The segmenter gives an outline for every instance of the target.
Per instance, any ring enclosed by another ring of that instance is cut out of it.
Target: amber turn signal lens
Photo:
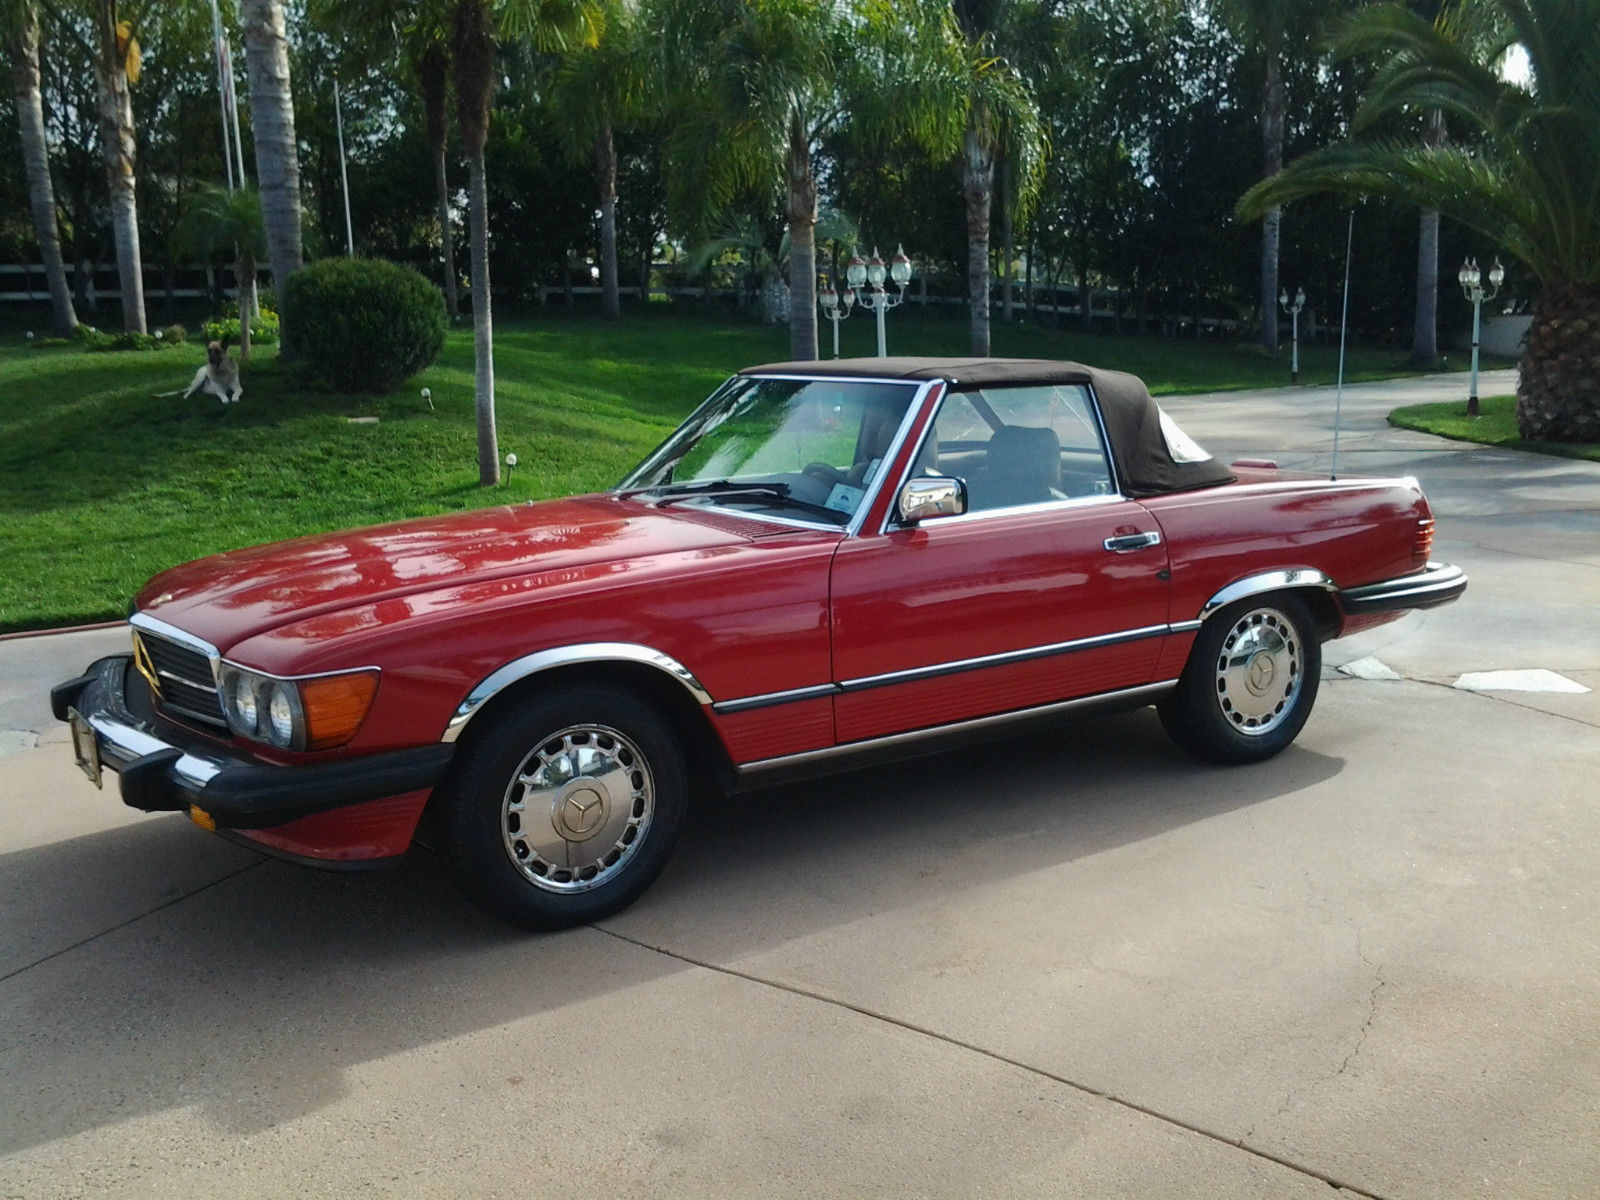
[[[1434,535],[1435,521],[1431,518],[1419,518],[1417,534],[1413,550],[1413,560],[1419,565],[1426,565],[1430,559]]]
[[[299,688],[307,723],[307,748],[315,750],[343,745],[356,735],[371,706],[378,684],[378,673],[373,671],[323,677],[299,681]]]
[[[189,806],[188,814],[193,823],[211,832],[215,832],[217,828],[215,819],[208,813],[196,806]]]

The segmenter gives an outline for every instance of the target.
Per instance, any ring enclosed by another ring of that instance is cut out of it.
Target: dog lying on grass
[[[243,395],[238,362],[227,351],[228,337],[210,342],[207,347],[207,361],[197,370],[189,387],[181,392],[183,398],[187,399],[197,391],[216,395],[224,405],[238,402]],[[180,391],[157,393],[158,398],[177,396]]]

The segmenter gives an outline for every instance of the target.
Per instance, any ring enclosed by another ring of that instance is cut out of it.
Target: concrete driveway
[[[1600,1177],[1600,743],[1597,692],[1469,691],[1451,685],[1469,672],[1540,669],[1600,689],[1600,466],[1468,447],[1388,429],[1381,417],[1405,393],[1460,393],[1456,378],[1347,390],[1340,471],[1418,474],[1441,518],[1437,557],[1464,564],[1474,579],[1463,602],[1331,647],[1318,709],[1293,749],[1245,770],[1201,767],[1171,748],[1150,711],[1070,731],[702,807],[665,876],[638,906],[603,925],[545,938],[514,935],[464,906],[425,857],[385,875],[329,876],[258,858],[171,816],[143,817],[86,785],[36,689],[123,640],[119,632],[0,642],[0,934],[0,1196],[974,1196],[1327,1196],[1580,1196]],[[1175,399],[1166,406],[1213,451],[1328,469],[1333,393],[1304,389]]]

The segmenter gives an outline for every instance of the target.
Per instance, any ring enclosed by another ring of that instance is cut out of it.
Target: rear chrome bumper
[[[86,762],[86,747],[78,747],[80,763],[97,783],[100,766],[118,772],[122,799],[130,806],[148,812],[200,809],[221,829],[263,829],[322,812],[435,786],[448,766],[454,747],[443,744],[306,765],[280,765],[261,762],[154,716],[144,681],[131,667],[132,656],[120,655],[98,660],[81,676],[52,688],[52,710],[59,720],[77,718],[74,729],[94,738],[93,762]]]
[[[1338,591],[1338,598],[1345,611],[1353,615],[1436,607],[1453,602],[1463,594],[1468,584],[1468,577],[1461,568],[1448,564],[1430,563],[1419,572],[1376,583]]]

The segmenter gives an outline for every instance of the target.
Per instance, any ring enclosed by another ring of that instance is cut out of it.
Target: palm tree
[[[249,81],[251,123],[262,213],[274,286],[281,292],[289,276],[303,264],[300,178],[283,4],[280,0],[240,0],[239,10]],[[280,331],[280,356],[293,357],[293,330],[285,324]]]
[[[52,305],[54,332],[59,336],[69,335],[78,324],[66,277],[59,238],[56,204],[51,178],[40,84],[40,25],[37,7],[33,0],[11,0],[0,6],[0,17],[9,31],[5,48],[11,67],[33,225],[43,261]]]
[[[450,209],[450,191],[448,179],[448,103],[449,52],[442,32],[427,31],[414,41],[411,56],[422,99],[428,140],[434,168],[441,241],[441,263],[448,314],[453,322],[459,313],[459,301]]]
[[[248,360],[251,348],[251,316],[256,285],[257,264],[268,251],[260,194],[248,186],[232,190],[212,185],[201,187],[187,206],[177,228],[177,240],[185,247],[208,258],[221,249],[231,249],[234,257],[240,319],[240,360]]]
[[[1350,19],[1343,44],[1370,53],[1382,64],[1357,115],[1355,139],[1310,153],[1246,194],[1238,206],[1243,217],[1315,192],[1381,196],[1438,210],[1498,244],[1543,284],[1520,364],[1516,418],[1523,437],[1600,443],[1600,202],[1600,5],[1600,0],[1493,0],[1493,9],[1509,32],[1486,43],[1453,39],[1400,4],[1381,5]],[[1442,110],[1467,141],[1441,145],[1364,133],[1383,115]],[[1531,75],[1526,85],[1503,79],[1497,65],[1515,42],[1526,50]]]
[[[1037,193],[1045,161],[1046,137],[1039,111],[1030,89],[1012,64],[997,52],[1005,33],[1006,0],[953,0],[953,11],[962,40],[961,73],[965,86],[965,127],[962,144],[962,177],[967,219],[969,304],[971,353],[980,357],[990,354],[990,244],[996,161],[1005,160],[1009,187],[1004,198],[1011,216],[1027,208]]]
[[[589,158],[594,173],[601,214],[601,273],[604,315],[610,319],[620,316],[616,221],[617,182],[616,125],[618,121],[636,123],[646,107],[647,79],[639,27],[632,4],[617,0],[606,4],[605,33],[595,44],[583,46],[566,56],[552,82],[552,114],[572,156]]]
[[[469,165],[469,229],[475,360],[475,403],[480,484],[489,487],[499,482],[499,462],[495,421],[491,297],[488,248],[488,207],[485,154],[495,82],[497,25],[508,37],[522,37],[542,52],[561,51],[598,39],[604,14],[592,0],[499,0],[492,8],[489,0],[458,0],[451,14],[452,69],[457,100],[457,119]]]

